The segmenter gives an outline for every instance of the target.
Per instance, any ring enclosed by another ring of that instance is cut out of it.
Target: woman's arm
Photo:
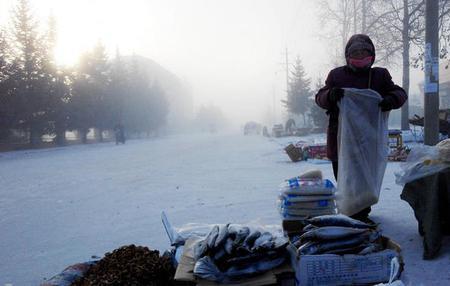
[[[408,97],[404,89],[397,85],[392,81],[392,77],[387,69],[384,69],[384,83],[385,85],[383,97],[390,97],[395,100],[393,100],[393,104],[392,109],[397,109],[401,107],[406,101]]]
[[[325,82],[325,86],[321,88],[315,96],[315,100],[317,105],[324,109],[330,110],[332,107],[329,101],[329,93],[330,91],[334,86],[332,71],[328,74],[326,81]]]

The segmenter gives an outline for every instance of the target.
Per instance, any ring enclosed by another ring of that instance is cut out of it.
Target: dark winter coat
[[[394,84],[391,76],[387,69],[378,67],[369,69],[356,71],[348,65],[336,68],[330,71],[326,80],[324,87],[319,90],[315,97],[316,102],[321,108],[326,109],[329,116],[329,123],[327,133],[327,154],[329,159],[336,162],[338,158],[337,145],[338,122],[339,110],[337,106],[329,103],[328,96],[330,90],[335,87],[340,88],[352,88],[365,89],[369,88],[375,90],[383,97],[392,97],[395,103],[393,107],[395,109],[399,108],[404,104],[407,99],[407,94],[402,88]],[[346,48],[346,56],[348,61],[349,48],[352,48],[352,43],[360,44],[362,40],[372,47],[371,53],[375,58],[375,49],[369,37],[362,35],[354,35],[349,41]],[[369,85],[369,73],[370,75],[370,88]]]

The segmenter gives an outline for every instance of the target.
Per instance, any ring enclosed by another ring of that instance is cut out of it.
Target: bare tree
[[[333,58],[333,64],[338,65],[344,64],[345,62],[343,58],[345,47],[348,39],[355,31],[355,27],[354,22],[356,1],[354,0],[331,1],[327,0],[322,0],[319,2],[319,6],[321,13],[321,23],[324,31],[321,35],[322,38],[329,42],[333,43],[336,48],[334,57]]]
[[[340,60],[333,60],[337,64],[344,64],[342,57],[346,44],[351,35],[359,33],[367,34],[375,41],[377,48],[377,60],[391,66],[394,62],[394,55],[401,49],[398,47],[393,48],[391,43],[386,40],[386,33],[383,29],[384,27],[378,23],[388,17],[393,11],[385,11],[377,5],[378,0],[366,1],[368,0],[322,0],[319,4],[321,12],[322,25],[325,29],[322,38],[337,44],[337,54]]]
[[[373,40],[377,48],[377,62],[382,63],[388,66],[394,66],[401,55],[402,75],[402,86],[408,94],[409,90],[410,82],[410,67],[418,65],[421,61],[423,53],[420,52],[424,43],[424,13],[425,7],[424,0],[352,0],[350,4],[349,0],[335,1],[330,0],[321,2],[321,7],[324,12],[323,16],[334,26],[342,27],[339,33],[334,33],[342,38],[342,52],[345,47],[346,40],[350,37],[350,27],[353,27],[353,33],[361,33],[368,34]],[[438,0],[441,2],[440,23],[441,29],[447,26],[450,32],[450,27],[445,20],[449,12],[448,5],[449,0]],[[409,109],[408,104],[404,104],[402,108],[402,130],[409,129],[409,123],[408,118]],[[447,53],[446,44],[450,38],[441,37],[442,46],[442,53]],[[417,58],[411,57],[411,51],[413,48],[419,51]],[[412,58],[413,64],[410,63]]]
[[[375,24],[376,31],[382,31],[384,42],[388,44],[383,48],[384,54],[382,60],[389,63],[389,59],[395,58],[400,55],[402,59],[402,87],[409,94],[410,80],[411,55],[410,57],[411,46],[419,47],[422,44],[424,35],[424,13],[425,6],[423,0],[376,0],[378,14],[382,15]],[[401,130],[409,130],[409,105],[407,101],[403,106],[401,110]]]
[[[381,16],[383,15],[377,24],[377,29],[383,32],[392,45],[387,54],[394,56],[401,52],[402,62],[402,86],[408,94],[409,93],[410,81],[410,70],[411,66],[416,67],[423,66],[423,50],[425,42],[424,36],[425,26],[425,0],[378,0],[374,2],[378,4]],[[439,0],[440,9],[439,16],[440,45],[441,49],[441,58],[447,57],[448,37],[449,28],[446,32],[448,26],[450,10],[450,0]],[[402,106],[401,127],[404,130],[409,129],[409,105],[407,103]],[[411,56],[412,51],[417,51],[415,56]]]

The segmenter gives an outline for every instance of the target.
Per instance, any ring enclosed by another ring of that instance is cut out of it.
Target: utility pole
[[[286,100],[288,100],[289,94],[289,64],[290,66],[289,60],[289,56],[288,49],[286,46],[285,51],[285,63],[282,63],[285,65],[286,81]],[[281,119],[283,114],[281,111],[280,113],[280,117]],[[288,113],[289,115],[289,110]]]
[[[353,0],[353,27],[354,25],[353,30],[353,34],[357,34],[357,5],[356,0]]]
[[[366,21],[367,13],[366,8],[367,10],[366,1],[367,0],[362,0],[362,24],[361,33],[366,34]]]
[[[285,60],[286,76],[286,90],[287,96],[289,93],[289,62],[288,53],[288,49],[286,46],[285,51]]]
[[[277,121],[276,114],[276,98],[275,87],[276,86],[272,85],[272,101],[273,99],[272,105],[273,109],[272,107],[272,121],[273,119],[272,125],[276,124],[276,119]]]
[[[439,140],[439,119],[438,115],[439,109],[439,59],[438,54],[439,50],[438,25],[438,20],[439,4],[438,0],[426,0],[426,21],[425,44],[425,73],[424,96],[424,144],[429,145],[435,145]]]
[[[402,87],[409,96],[410,78],[410,38],[409,40],[410,32],[410,22],[409,7],[408,0],[403,0],[403,12],[402,35],[402,56],[403,64],[402,83]],[[401,130],[409,130],[409,100],[407,100],[401,108]]]

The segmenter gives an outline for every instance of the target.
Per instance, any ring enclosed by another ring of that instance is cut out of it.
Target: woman
[[[319,90],[315,97],[317,105],[326,110],[329,117],[329,122],[327,134],[327,152],[328,158],[332,161],[332,165],[335,178],[337,179],[338,169],[338,161],[337,140],[339,109],[337,105],[344,95],[344,88],[372,89],[378,92],[383,98],[378,107],[384,112],[399,108],[404,104],[407,99],[407,94],[402,88],[394,84],[391,76],[387,69],[379,67],[372,67],[375,59],[375,48],[372,41],[367,35],[361,34],[355,34],[349,40],[346,46],[345,51],[346,65],[334,69],[330,71],[326,80],[324,87]],[[357,219],[366,220],[372,208],[369,207],[352,216]]]

